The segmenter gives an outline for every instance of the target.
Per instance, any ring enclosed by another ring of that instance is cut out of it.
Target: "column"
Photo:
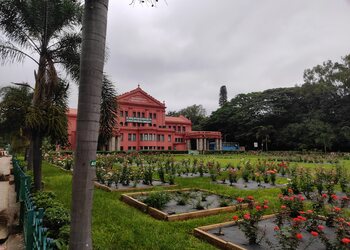
[[[187,141],[187,150],[191,150],[191,141],[189,138]]]
[[[215,150],[220,150],[219,139],[215,139]]]
[[[114,136],[110,138],[108,147],[109,151],[114,151],[115,149],[115,137]]]
[[[203,140],[203,150],[206,151],[207,149],[207,140],[205,137]]]
[[[199,147],[199,139],[197,137],[196,142],[196,150],[200,150]]]
[[[120,151],[121,143],[121,136],[117,136],[116,150],[119,151]]]
[[[222,150],[222,139],[217,140],[219,141],[219,150]]]

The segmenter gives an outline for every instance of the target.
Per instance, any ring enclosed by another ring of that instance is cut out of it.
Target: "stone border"
[[[233,212],[238,209],[238,205],[233,205],[225,207],[221,207],[203,210],[189,212],[185,213],[177,214],[170,215],[152,207],[151,207],[133,197],[135,196],[146,195],[150,193],[158,192],[160,191],[153,191],[149,192],[141,192],[125,194],[122,194],[120,199],[126,203],[140,210],[145,213],[146,213],[159,220],[172,221],[176,221],[185,220],[213,215],[220,214],[218,213]],[[185,189],[166,190],[163,192],[169,192],[169,193],[181,191],[189,191],[193,190],[211,193],[212,194],[221,195],[204,189],[185,188]],[[248,204],[241,204],[242,208],[246,208]]]
[[[247,250],[247,249],[241,246],[240,246],[228,241],[226,241],[214,235],[207,232],[207,231],[224,227],[227,227],[236,225],[238,223],[235,221],[231,221],[229,222],[219,223],[206,226],[199,227],[194,229],[194,235],[198,238],[206,241],[218,248],[220,249],[227,250]],[[275,216],[275,214],[270,214],[272,215],[267,215],[263,216],[261,220],[265,220],[271,218]]]
[[[151,189],[157,187],[164,187],[168,188],[177,187],[177,185],[161,185],[153,186],[151,185],[143,187],[134,187],[118,189],[114,188],[111,188],[107,186],[96,181],[94,181],[94,186],[98,189],[100,189],[109,192],[124,192],[135,191]]]

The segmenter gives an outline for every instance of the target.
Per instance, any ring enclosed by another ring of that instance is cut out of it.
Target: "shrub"
[[[149,194],[147,198],[142,201],[149,206],[159,209],[163,209],[165,206],[170,200],[171,199],[169,194],[164,192],[155,192],[153,193]]]
[[[61,227],[69,224],[70,220],[69,212],[64,207],[60,206],[56,206],[54,207],[50,207],[45,210],[45,213],[43,221],[44,226],[48,228],[49,232],[49,236],[56,239],[59,235],[60,229]]]

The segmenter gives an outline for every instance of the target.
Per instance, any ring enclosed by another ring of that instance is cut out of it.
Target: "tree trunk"
[[[32,151],[33,173],[34,175],[34,189],[38,191],[39,190],[41,190],[42,184],[41,186],[42,177],[41,172],[42,152],[41,148],[42,146],[42,137],[39,132],[34,132],[32,136],[32,146],[33,144]]]
[[[73,175],[72,198],[71,223],[70,240],[70,249],[92,249],[91,228],[91,214],[93,198],[93,183],[95,176],[95,169],[90,162],[95,161],[99,129],[100,107],[103,73],[107,19],[108,5],[108,0],[86,0],[85,5],[83,25],[83,35],[81,59],[77,124],[77,146],[75,156],[75,163]]]
[[[30,141],[29,147],[27,151],[27,168],[28,170],[32,170],[33,168],[33,138],[31,138]]]

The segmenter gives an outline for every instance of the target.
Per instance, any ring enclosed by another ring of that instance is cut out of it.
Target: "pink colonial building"
[[[222,150],[222,141],[220,132],[210,131],[192,131],[192,124],[190,120],[183,116],[176,117],[166,116],[165,113],[166,108],[165,104],[159,101],[144,91],[139,87],[124,94],[117,96],[118,109],[117,124],[114,130],[114,135],[109,142],[105,149],[110,151],[151,150],[179,150],[183,151],[190,150],[197,150],[201,151],[214,150]],[[76,146],[76,125],[77,113],[76,109],[70,109],[67,114],[68,120],[68,136],[71,147],[74,150]]]

